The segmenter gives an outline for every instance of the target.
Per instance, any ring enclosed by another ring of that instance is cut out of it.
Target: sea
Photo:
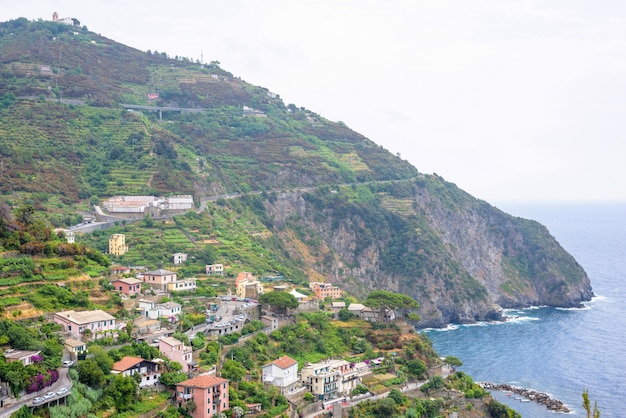
[[[526,309],[506,311],[507,321],[502,323],[482,323],[474,325],[453,325],[443,330],[425,330],[440,356],[453,355],[464,363],[458,369],[472,376],[474,380],[508,384],[544,392],[564,403],[573,412],[566,414],[553,412],[534,402],[522,402],[497,390],[491,393],[494,397],[517,411],[524,417],[587,417],[582,405],[582,392],[587,389],[592,405],[596,402],[602,418],[626,417],[626,203],[608,204],[582,204],[506,205],[498,208],[512,215],[535,220],[543,224],[557,240],[583,267],[589,276],[595,297],[581,309],[564,309],[538,306]]]

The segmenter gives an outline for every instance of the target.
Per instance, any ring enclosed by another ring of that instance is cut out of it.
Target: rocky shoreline
[[[486,390],[496,390],[506,392],[510,392],[518,395],[527,400],[536,402],[539,404],[543,405],[548,409],[555,412],[567,413],[572,411],[564,405],[561,401],[551,398],[548,394],[536,391],[532,389],[520,388],[506,384],[499,384],[487,382],[482,382],[478,384]]]

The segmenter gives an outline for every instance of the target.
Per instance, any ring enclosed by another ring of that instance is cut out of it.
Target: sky
[[[93,32],[138,49],[156,51],[206,62],[219,61],[222,68],[246,81],[278,93],[285,103],[309,109],[332,121],[340,121],[414,165],[421,173],[436,173],[476,197],[493,204],[583,201],[587,202],[626,201],[626,1],[592,0],[296,0],[105,0],[21,0],[1,5],[0,21],[18,18],[51,20],[54,11],[61,17],[74,17]]]

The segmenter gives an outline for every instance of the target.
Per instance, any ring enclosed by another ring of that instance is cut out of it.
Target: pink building
[[[172,337],[161,338],[159,342],[159,350],[161,353],[172,361],[175,361],[181,364],[183,372],[187,373],[193,364],[192,352],[193,354],[192,347],[187,347],[180,341]]]
[[[14,362],[15,361],[20,361],[25,366],[35,363],[37,358],[41,361],[42,357],[40,355],[41,351],[29,351],[23,350],[9,349],[3,353],[6,363]]]
[[[175,402],[178,407],[182,407],[192,399],[196,406],[196,410],[190,415],[194,418],[210,418],[215,416],[224,411],[229,409],[229,399],[228,395],[229,381],[225,379],[213,376],[201,375],[177,384]]]
[[[114,286],[116,291],[124,294],[128,296],[136,295],[141,293],[141,285],[142,281],[134,278],[122,278],[114,280],[109,283]]]
[[[71,310],[55,313],[53,316],[53,321],[61,326],[63,331],[67,333],[70,337],[78,340],[87,339],[97,339],[107,337],[112,337],[117,334],[115,317],[101,310],[85,311],[75,311]],[[87,338],[84,334],[88,334]]]
[[[168,284],[176,282],[177,276],[175,272],[167,271],[169,270],[160,269],[159,270],[151,271],[144,273],[142,278],[144,283],[146,283],[151,287],[155,289],[163,290],[167,290],[167,286]]]

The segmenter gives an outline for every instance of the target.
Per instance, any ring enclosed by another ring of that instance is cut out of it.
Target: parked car
[[[45,400],[46,399],[50,399],[55,397],[56,396],[55,392],[49,392],[47,393],[43,396]]]
[[[74,361],[68,360],[63,362],[63,367],[71,367],[74,363]]]
[[[68,393],[68,388],[66,387],[64,387],[60,389],[55,393],[60,396],[64,395]]]
[[[46,400],[42,397],[37,397],[33,399],[33,404],[39,404],[44,402]]]

